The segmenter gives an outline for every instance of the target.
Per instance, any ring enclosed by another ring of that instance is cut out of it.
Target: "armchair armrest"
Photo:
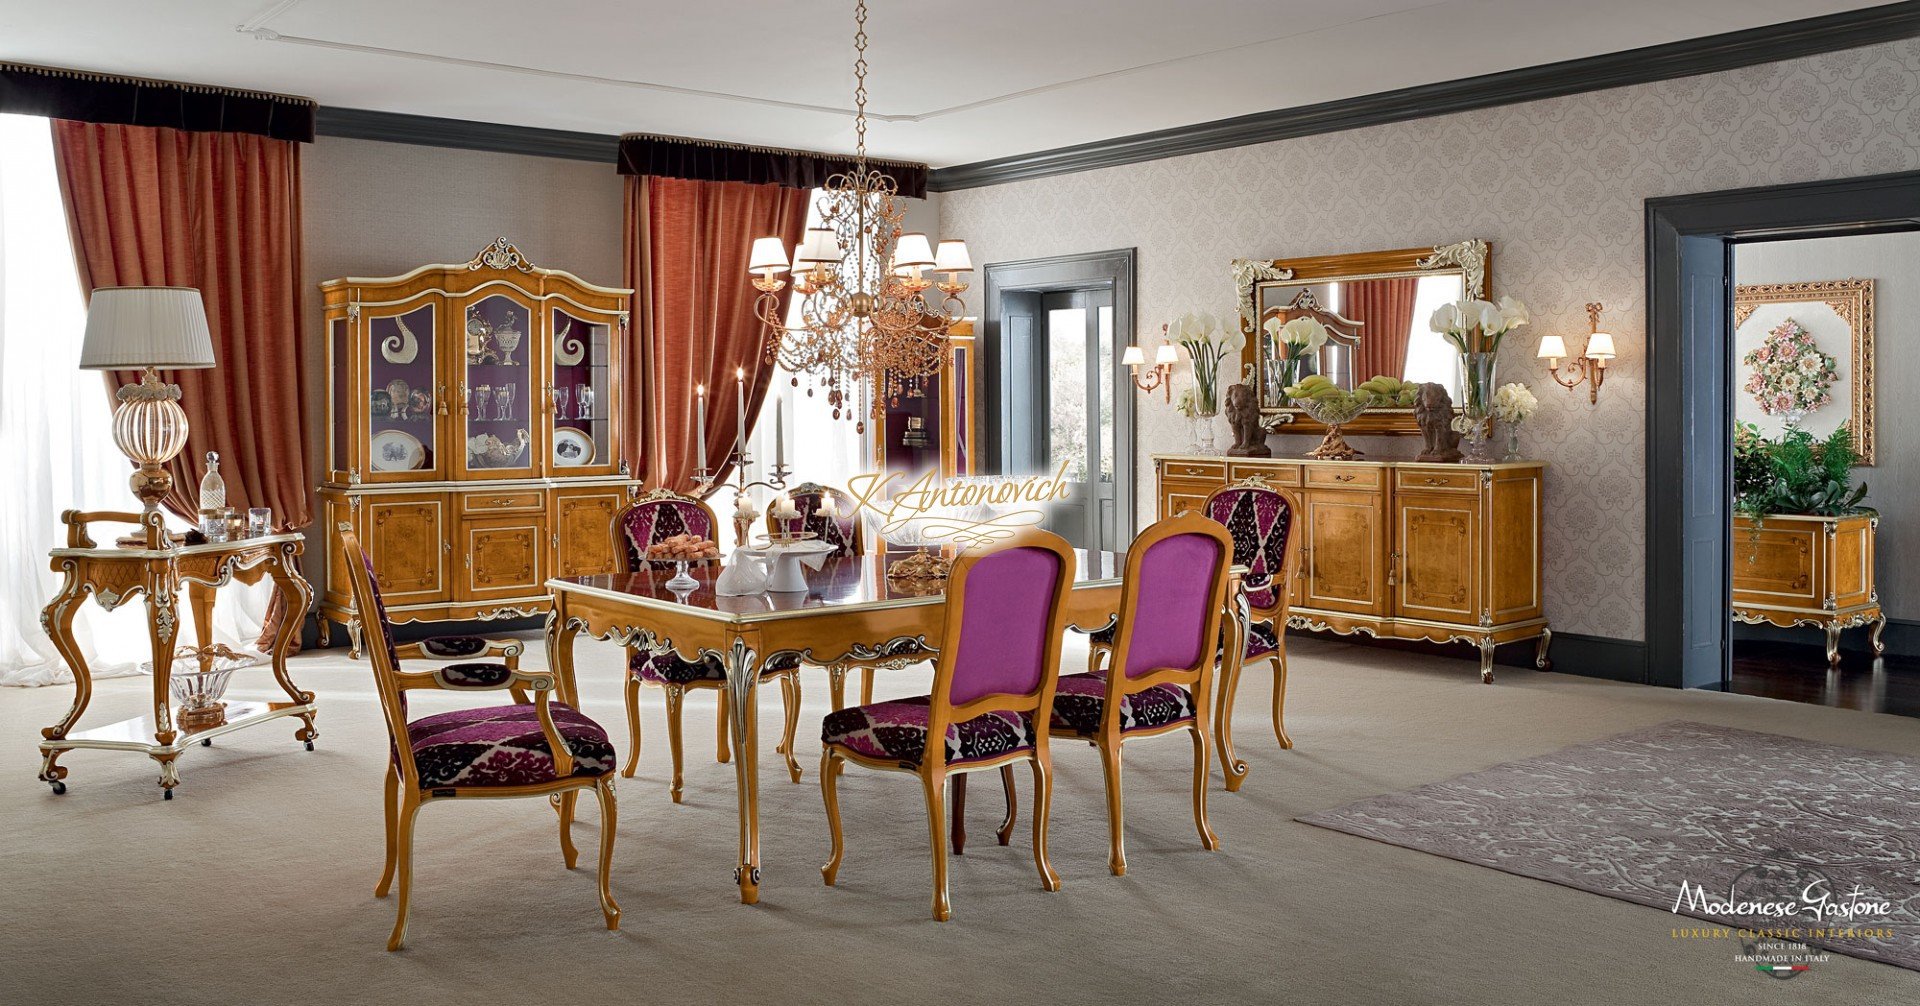
[[[529,671],[499,664],[455,664],[430,671],[400,672],[395,677],[401,689],[430,689],[460,691],[485,691],[504,690],[540,692],[550,692],[557,689],[556,677],[549,671]]]
[[[478,660],[497,657],[511,669],[517,669],[520,655],[524,652],[524,642],[513,639],[491,639],[475,636],[449,636],[432,638],[396,646],[396,655],[401,659]]]

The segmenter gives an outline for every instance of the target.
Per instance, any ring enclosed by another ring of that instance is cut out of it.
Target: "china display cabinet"
[[[547,610],[546,577],[613,571],[611,524],[625,498],[638,490],[619,457],[617,375],[628,321],[629,290],[596,286],[563,271],[535,267],[504,237],[464,263],[424,266],[388,279],[341,278],[322,283],[330,381],[326,481],[320,488],[326,537],[326,581],[320,608],[323,646],[333,622],[345,626],[358,652],[362,614],[354,606],[332,532],[342,522],[352,525],[371,554],[392,621],[481,620],[539,615]]]
[[[877,470],[916,474],[933,472],[944,478],[977,473],[978,414],[975,399],[979,369],[973,321],[961,320],[949,329],[948,365],[939,373],[922,380],[918,391],[886,404],[884,427],[874,441],[874,463]]]

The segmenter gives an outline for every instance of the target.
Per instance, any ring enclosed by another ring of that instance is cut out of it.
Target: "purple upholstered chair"
[[[1280,747],[1288,750],[1294,745],[1283,724],[1287,671],[1284,631],[1288,617],[1292,585],[1298,573],[1299,549],[1294,546],[1294,505],[1289,497],[1267,485],[1263,478],[1255,476],[1218,489],[1207,498],[1199,512],[1226,527],[1234,542],[1234,565],[1244,567],[1250,618],[1243,661],[1268,659],[1274,672],[1272,720]],[[1111,651],[1115,629],[1107,628],[1091,635],[1090,670],[1097,671]]]
[[[1121,785],[1121,751],[1124,742],[1186,730],[1191,736],[1194,747],[1193,799],[1196,825],[1204,848],[1214,850],[1219,843],[1207,820],[1208,741],[1205,733],[1233,547],[1232,539],[1220,523],[1191,512],[1157,522],[1140,533],[1128,547],[1111,663],[1103,670],[1060,677],[1049,729],[1054,736],[1089,740],[1100,750],[1104,770],[1110,830],[1110,869],[1115,876],[1125,874]]]
[[[834,885],[844,851],[836,779],[845,761],[880,770],[912,773],[920,779],[929,815],[934,873],[933,917],[943,922],[951,916],[947,882],[946,801],[949,779],[955,775],[998,768],[1010,787],[1013,762],[1030,761],[1035,775],[1034,857],[1045,890],[1058,891],[1060,882],[1049,862],[1046,848],[1052,765],[1044,726],[1052,712],[1067,599],[1076,572],[1072,548],[1057,535],[1033,530],[991,551],[965,555],[955,562],[947,584],[944,631],[929,695],[856,706],[831,712],[823,722],[823,755],[820,778],[832,836],[832,855],[822,870],[826,884]]]
[[[867,550],[863,526],[858,514],[858,506],[853,497],[839,489],[805,481],[787,493],[799,514],[796,518],[779,519],[769,513],[765,519],[768,530],[773,533],[814,532],[819,539],[835,546],[835,556],[851,556],[865,554]],[[831,707],[836,711],[845,707],[845,683],[847,674],[856,668],[862,672],[860,702],[873,703],[875,672],[880,669],[897,670],[930,659],[930,655],[916,646],[905,643],[871,658],[842,660],[825,666],[829,678]],[[830,517],[818,513],[824,499],[834,500],[835,515]]]
[[[572,870],[579,856],[570,835],[578,791],[593,789],[601,809],[599,896],[607,928],[617,930],[621,913],[609,890],[609,874],[617,821],[612,781],[616,755],[604,729],[568,704],[550,699],[557,683],[551,673],[519,671],[515,651],[505,663],[467,662],[423,672],[403,672],[399,665],[402,648],[395,646],[373,568],[348,522],[337,529],[356,607],[377,631],[368,650],[390,736],[391,756],[385,791],[386,863],[375,896],[384,898],[398,875],[397,920],[388,945],[390,952],[404,946],[411,889],[414,819],[424,804],[454,797],[552,797],[559,810],[561,845],[566,866]],[[462,709],[408,720],[407,692],[421,689],[464,691],[510,691],[517,701],[506,705]]]
[[[630,778],[635,774],[642,744],[638,694],[642,685],[662,688],[666,695],[669,744],[672,766],[670,797],[677,804],[683,796],[682,706],[686,691],[713,690],[719,698],[716,759],[723,763],[730,761],[728,702],[724,671],[717,660],[686,660],[673,654],[653,656],[637,646],[629,651],[629,672],[625,693],[630,730],[630,754],[621,774]],[[655,569],[673,569],[673,562],[646,559],[647,547],[682,533],[714,540],[718,521],[705,501],[660,488],[643,495],[627,507],[614,523],[615,554],[620,572],[633,572],[651,563]],[[786,711],[783,738],[777,750],[785,756],[792,781],[798,784],[802,773],[793,751],[800,701],[797,658],[781,658],[768,663],[761,680],[779,679]]]

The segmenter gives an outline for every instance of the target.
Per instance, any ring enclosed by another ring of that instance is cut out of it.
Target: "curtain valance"
[[[790,188],[811,189],[823,186],[830,175],[850,170],[854,162],[850,156],[645,134],[626,134],[619,143],[619,171],[623,174],[691,180],[783,185]],[[902,196],[925,198],[929,166],[919,163],[868,158],[868,167],[892,178]]]
[[[192,132],[217,132],[251,134],[285,141],[312,142],[315,134],[315,103],[306,98],[15,63],[0,62],[0,112],[32,115],[97,124],[163,127]]]

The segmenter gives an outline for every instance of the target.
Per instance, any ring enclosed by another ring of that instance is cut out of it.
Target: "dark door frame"
[[[1005,447],[1002,419],[1007,377],[1001,353],[1003,334],[1000,330],[1003,296],[1008,292],[1048,293],[1105,288],[1113,290],[1115,354],[1138,342],[1135,321],[1136,248],[1120,249],[987,264],[984,268],[983,304],[981,318],[983,457],[986,471],[1001,473]],[[1116,356],[1114,363],[1115,471],[1116,523],[1129,537],[1133,528],[1136,472],[1135,401],[1126,369]]]
[[[1727,457],[1731,436],[1731,335],[1733,246],[1745,242],[1920,228],[1920,171],[1648,199],[1645,212],[1647,250],[1646,623],[1649,683],[1677,687],[1724,688],[1729,678],[1732,481]]]

